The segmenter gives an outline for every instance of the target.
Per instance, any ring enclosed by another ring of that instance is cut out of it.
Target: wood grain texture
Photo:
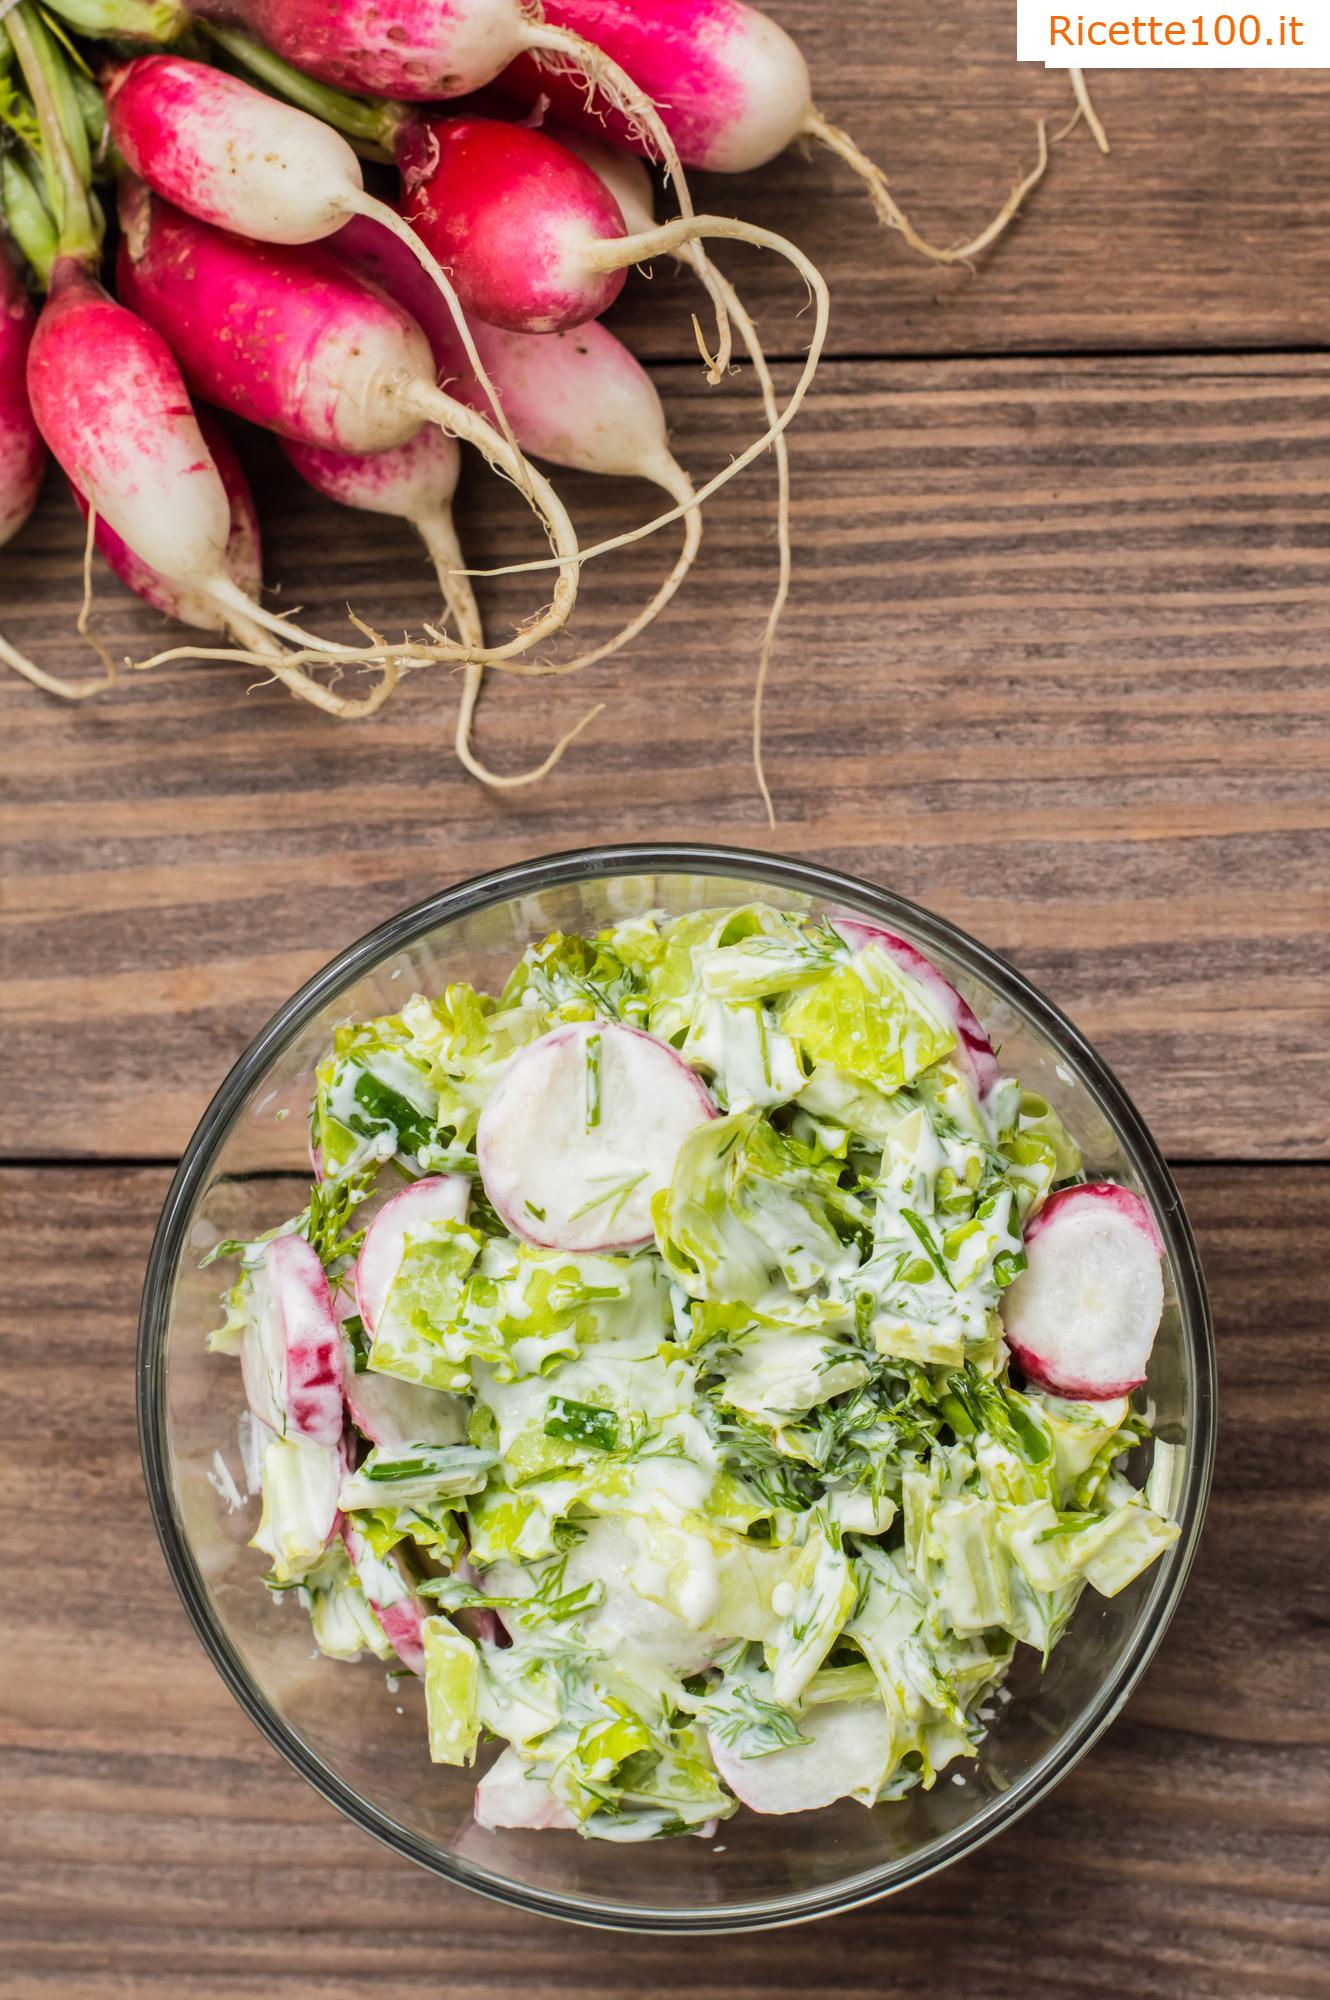
[[[491,796],[456,769],[450,750],[454,692],[447,672],[420,676],[373,722],[340,726],[226,666],[179,667],[135,678],[114,698],[74,711],[4,678],[4,1032],[13,1070],[3,1142],[9,1157],[79,1153],[163,1157],[178,1152],[221,1074],[277,1005],[327,957],[393,911],[450,882],[513,858],[621,838],[706,837],[828,859],[935,907],[1013,958],[1102,1048],[1174,1155],[1305,1158],[1330,1152],[1330,1093],[1323,1056],[1330,1019],[1330,582],[1330,389],[1317,363],[1288,358],[830,366],[795,443],[797,581],[768,705],[768,763],[781,824],[766,832],[745,760],[755,649],[772,575],[770,469],[755,470],[716,502],[693,586],[632,652],[564,685],[503,682],[486,697],[481,735],[500,768],[529,764],[592,699],[608,710],[555,776],[534,792]],[[390,629],[422,614],[431,592],[409,530],[337,512],[298,487],[274,453],[253,459],[270,541],[269,574],[331,631],[347,597]],[[48,508],[16,544],[7,630],[49,666],[71,671],[76,531],[72,511]],[[739,446],[752,406],[736,384],[715,402],[689,370],[663,375],[681,457],[705,467]],[[665,552],[646,544],[589,573],[578,630],[596,640],[653,584]],[[467,551],[482,566],[532,547],[515,502],[474,469],[461,510]],[[589,537],[611,532],[650,498],[616,483],[568,479],[570,500]],[[99,595],[99,628],[117,654],[157,645],[163,624],[106,580]],[[534,603],[529,578],[486,590],[494,631]]]
[[[634,1992],[649,2000],[837,1992],[858,2000],[889,1990],[931,2000],[980,1991],[991,2000],[1178,2000],[1179,1994],[1305,2000],[1324,1994],[1329,1931],[1330,1591],[1323,1555],[1330,1510],[1330,1398],[1323,1366],[1323,1274],[1330,1251],[1330,1169],[1191,1169],[1180,1176],[1207,1270],[1219,1330],[1222,1424],[1217,1485],[1197,1567],[1159,1656],[1121,1719],[1052,1797],[975,1858],[882,1906],[798,1931],[736,1940],[652,1942],[577,1932],[496,1909],[412,1870],[340,1820],[263,1742],[222,1688],[179,1609],[151,1532],[136,1459],[132,1402],[133,1311],[164,1173],[63,1168],[0,1171],[0,1200],[23,1257],[9,1268],[4,1298],[8,1448],[0,1468],[0,1498],[10,1522],[29,1521],[41,1495],[41,1548],[0,1567],[0,1987],[8,2000],[269,2000],[274,1993],[360,2000],[368,1987],[394,1999]]]

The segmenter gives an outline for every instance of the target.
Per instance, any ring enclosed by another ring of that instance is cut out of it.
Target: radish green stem
[[[206,21],[196,25],[250,74],[291,103],[317,117],[349,139],[373,150],[374,156],[387,163],[392,161],[394,136],[406,115],[403,108],[385,99],[361,99],[310,78],[254,38],[238,30]]]
[[[5,20],[40,126],[43,148],[58,200],[58,254],[69,257],[87,268],[94,267],[100,252],[100,239],[84,179],[80,174],[61,115],[58,86],[53,79],[59,75],[59,65],[45,29],[27,0],[21,0]],[[75,106],[77,130],[86,155],[86,136]]]

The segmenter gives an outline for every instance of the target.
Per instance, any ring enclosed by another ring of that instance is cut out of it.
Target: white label
[[[1302,6],[1222,10],[1183,3],[1157,7],[1124,5],[1122,0],[1090,0],[1081,8],[1050,5],[1047,0],[1017,0],[1018,61],[1042,62],[1048,68],[1081,67],[1119,69],[1178,68],[1330,68],[1330,7],[1325,0],[1302,0]]]

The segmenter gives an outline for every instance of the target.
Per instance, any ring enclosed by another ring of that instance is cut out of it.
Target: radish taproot
[[[545,0],[546,19],[589,40],[617,63],[656,102],[684,166],[721,172],[746,172],[762,167],[795,142],[812,141],[832,151],[863,181],[880,221],[903,236],[913,250],[935,262],[952,264],[971,260],[1000,236],[1044,174],[1048,161],[1046,129],[1040,121],[1038,160],[986,227],[967,242],[939,248],[922,237],[896,202],[885,175],[844,130],[827,119],[814,103],[806,61],[794,41],[779,25],[745,0]],[[556,71],[523,55],[504,73],[499,86],[526,105],[545,98],[560,117],[659,159],[649,129],[589,97],[572,64]]]
[[[357,1259],[354,1282],[359,1314],[372,1340],[391,1289],[401,1265],[408,1238],[429,1240],[452,1224],[465,1221],[470,1194],[470,1182],[464,1174],[423,1177],[394,1196],[379,1211],[368,1228]]]
[[[987,1102],[1001,1077],[997,1058],[988,1037],[972,1008],[920,950],[904,939],[882,927],[860,919],[841,917],[833,919],[835,928],[855,952],[871,946],[881,950],[922,987],[952,1025],[957,1037],[956,1055],[967,1070],[981,1106]]]
[[[478,1124],[476,1151],[486,1195],[510,1231],[538,1247],[577,1252],[619,1252],[640,1248],[652,1241],[651,1202],[657,1192],[668,1185],[680,1145],[691,1130],[719,1115],[702,1081],[672,1049],[647,1033],[608,1020],[559,1025],[512,1057],[487,1101]]]
[[[518,656],[566,622],[576,596],[579,551],[570,519],[549,484],[485,419],[437,388],[428,341],[409,314],[319,246],[279,246],[242,240],[183,213],[126,175],[120,190],[119,285],[123,298],[169,341],[189,382],[204,398],[302,444],[356,454],[401,446],[430,423],[470,441],[525,494],[548,530],[558,574],[551,605],[507,645],[486,650],[486,660],[524,671]],[[464,646],[439,640],[336,649],[339,662],[430,661],[467,656]],[[290,657],[299,666],[327,655],[297,652]]]
[[[416,529],[432,558],[444,601],[454,621],[460,643],[471,653],[484,653],[485,637],[476,600],[467,575],[453,517],[452,502],[460,470],[460,450],[454,438],[429,425],[406,442],[378,453],[352,454],[282,440],[287,459],[312,488],[341,505],[404,520]],[[470,743],[475,709],[484,669],[468,660],[455,733],[455,750],[464,767],[486,784],[499,789],[524,786],[544,778],[600,709],[595,707],[565,734],[541,764],[521,774],[496,775],[476,756]]]
[[[771,827],[776,826],[775,812],[765,769],[763,745],[764,700],[779,627],[789,595],[793,571],[788,444],[780,424],[774,384],[756,328],[740,297],[724,274],[712,265],[712,275],[723,296],[729,318],[740,337],[757,379],[771,438],[777,477],[777,583],[763,632],[752,703],[751,758],[758,787]],[[654,226],[654,186],[643,159],[594,135],[545,119],[544,128],[571,151],[600,178],[617,201],[629,232],[638,235]],[[699,245],[685,242],[675,253],[679,260],[695,266]]]
[[[1027,1379],[1061,1397],[1097,1401],[1123,1397],[1143,1382],[1164,1305],[1162,1236],[1147,1204],[1135,1192],[1114,1183],[1093,1183],[1056,1191],[1024,1229],[1027,1266],[1002,1296],[1004,1335]]]
[[[471,329],[490,381],[524,453],[562,466],[598,475],[646,478],[684,505],[693,498],[692,480],[669,449],[665,413],[651,378],[621,342],[596,320],[568,333],[546,335],[517,333],[475,321]],[[373,221],[355,217],[328,244],[361,274],[374,280],[417,317],[430,342],[439,376],[459,399],[482,414],[492,414],[494,403],[473,372],[447,315],[396,238],[381,231]],[[702,536],[701,510],[692,506],[684,519],[684,541],[672,570],[639,613],[607,641],[558,665],[561,676],[598,663],[635,639],[669,603],[695,563]],[[469,739],[484,668],[468,663],[455,741],[458,758],[481,780],[497,787],[527,784],[545,776],[598,711],[593,710],[567,734],[538,768],[519,776],[497,777],[472,756]]]

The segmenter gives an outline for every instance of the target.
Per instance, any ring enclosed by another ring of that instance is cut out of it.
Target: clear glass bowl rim
[[[1211,1482],[1217,1435],[1217,1375],[1213,1328],[1199,1257],[1176,1185],[1144,1122],[1113,1073],[1063,1014],[1005,960],[949,922],[900,896],[830,867],[720,844],[665,842],[583,848],[507,865],[447,888],[388,919],[330,960],[277,1011],[229,1072],[198,1122],[165,1200],[149,1257],[141,1303],[136,1367],[139,1446],[150,1507],[170,1575],[198,1637],[226,1685],[260,1731],[313,1787],[356,1825],[427,1871],[511,1907],[600,1928],[659,1934],[723,1933],[772,1928],[852,1909],[920,1881],[984,1844],[1048,1793],[1108,1728],[1142,1677],[1176,1609],[1198,1544]],[[170,1472],[165,1356],[173,1289],[192,1208],[251,1089],[305,1024],[339,989],[442,923],[487,905],[586,880],[664,874],[728,877],[847,904],[946,952],[1016,1003],[1036,1029],[1072,1061],[1108,1118],[1160,1221],[1177,1286],[1181,1323],[1195,1371],[1194,1433],[1189,1440],[1178,1541],[1159,1563],[1134,1636],[1115,1671],[1056,1745],[1007,1791],[921,1855],[849,1876],[835,1887],[761,1902],[676,1911],[619,1905],[532,1889],[442,1852],[373,1806],[310,1751],[252,1681],[213,1612],[174,1502]]]

